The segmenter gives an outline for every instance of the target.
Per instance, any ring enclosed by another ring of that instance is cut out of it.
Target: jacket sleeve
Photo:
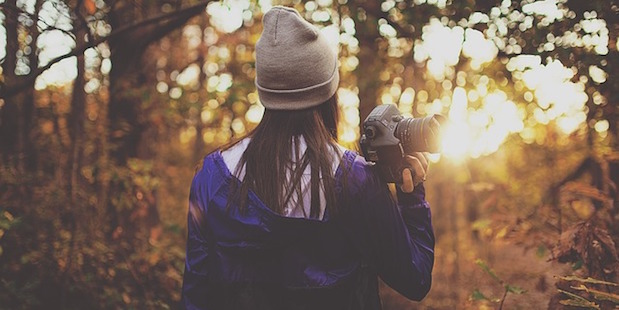
[[[386,184],[374,176],[371,182],[366,183],[364,202],[362,201],[364,217],[368,230],[365,234],[369,252],[369,256],[382,280],[391,287],[407,298],[418,301],[424,298],[430,290],[434,260],[434,247],[435,241],[431,221],[431,214],[428,204],[425,200],[425,190],[423,184],[417,185],[412,193],[405,193],[397,189],[397,203],[394,199]]]
[[[201,172],[198,172],[192,182],[189,198],[188,219],[188,232],[186,250],[185,270],[183,275],[182,298],[181,302],[184,309],[207,309],[206,290],[208,276],[207,267],[207,259],[209,254],[205,231],[206,215],[206,191],[202,185]]]

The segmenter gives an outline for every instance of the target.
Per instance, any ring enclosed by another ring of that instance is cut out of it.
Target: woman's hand
[[[428,161],[423,153],[419,152],[416,152],[411,155],[406,155],[406,159],[409,165],[410,165],[410,169],[404,169],[402,173],[403,178],[403,182],[400,187],[403,192],[408,193],[413,192],[415,185],[416,185],[426,180],[428,169]]]

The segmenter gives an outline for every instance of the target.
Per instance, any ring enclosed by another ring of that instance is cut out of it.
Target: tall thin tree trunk
[[[71,104],[71,112],[69,117],[69,121],[71,140],[71,151],[67,176],[70,195],[72,201],[75,200],[76,193],[83,154],[84,123],[85,117],[85,113],[86,95],[84,90],[85,80],[85,65],[84,54],[77,56],[77,75],[73,85],[73,90]],[[77,44],[85,44],[85,31],[83,27],[78,27],[75,34]]]
[[[80,200],[78,196],[80,189],[80,174],[83,154],[84,128],[86,97],[84,88],[85,84],[85,65],[84,52],[77,56],[77,75],[74,81],[71,102],[71,111],[69,117],[69,133],[71,137],[70,152],[65,174],[66,180],[67,195],[69,198],[69,204],[66,211],[68,215],[68,228],[71,234],[67,253],[65,269],[63,271],[61,280],[64,286],[61,290],[62,294],[61,298],[62,308],[66,305],[67,299],[66,300],[67,289],[69,286],[68,279],[73,263],[75,249],[78,245],[77,235],[84,208],[84,203]],[[73,29],[76,40],[76,45],[80,46],[86,43],[86,27],[74,25]],[[80,14],[81,1],[78,1],[74,10],[74,14]]]
[[[193,162],[198,162],[204,155],[204,139],[203,141],[204,124],[202,120],[201,113],[204,105],[200,105],[199,112],[197,116],[196,129],[196,135],[193,153]],[[197,61],[198,66],[200,67],[199,81],[199,85],[200,92],[205,93],[206,91],[203,85],[205,84],[207,77],[205,70],[202,69],[205,61],[204,54],[200,51]],[[202,16],[199,22],[201,26],[201,33],[204,33],[204,28],[207,27],[208,23],[206,16]],[[203,36],[201,36],[201,48],[206,50],[209,47],[207,47]]]
[[[379,97],[378,94],[381,84],[381,80],[379,79],[379,75],[383,67],[381,58],[376,56],[379,52],[377,42],[370,39],[361,39],[359,44],[360,46],[360,50],[358,55],[359,59],[359,65],[356,70],[357,84],[359,88],[359,98],[360,102],[359,107],[359,115],[362,123],[370,113],[378,104]]]
[[[358,34],[364,34],[357,36],[359,43],[359,52],[357,56],[359,59],[359,64],[354,72],[359,90],[359,97],[360,101],[359,108],[359,115],[362,123],[377,104],[378,100],[378,93],[381,83],[379,76],[383,68],[383,62],[379,56],[380,52],[378,44],[381,38],[377,28],[378,23],[376,17],[380,11],[380,2],[369,1],[364,3],[363,8],[356,6],[352,2],[350,6],[352,18],[355,22]],[[366,11],[371,9],[371,12]]]
[[[71,105],[70,124],[70,131],[72,139],[67,170],[67,178],[68,192],[72,203],[77,201],[76,195],[79,190],[79,177],[82,164],[83,151],[84,133],[85,103],[86,97],[84,91],[84,64],[84,55],[79,55],[77,63],[77,75],[73,87],[73,92]]]
[[[20,111],[18,98],[13,97],[11,98],[4,98],[4,104],[0,111],[0,142],[2,155],[2,159],[7,166],[12,167],[17,167],[17,161],[18,129],[20,125]],[[2,67],[4,82],[3,88],[7,89],[13,86],[16,82],[16,76],[15,72],[17,59],[17,53],[19,49],[18,38],[18,13],[12,9],[6,9],[4,12],[4,26],[6,34],[6,55]],[[6,6],[10,8],[16,7],[16,0],[6,0]]]
[[[24,91],[22,105],[22,131],[20,132],[21,148],[23,155],[23,163],[25,171],[32,172],[36,171],[37,167],[37,153],[34,133],[36,132],[35,128],[36,120],[35,122],[36,112],[34,90],[34,85],[32,85]],[[43,2],[42,0],[37,0],[34,5],[34,12],[32,17],[33,21],[32,26],[29,27],[29,33],[31,37],[31,41],[29,45],[30,49],[30,53],[28,56],[28,62],[30,69],[30,73],[26,77],[32,75],[38,67],[37,41],[39,36],[37,22]]]
[[[101,219],[106,213],[111,216],[109,209],[109,196],[108,198],[111,174],[111,166],[109,158],[109,146],[108,139],[109,135],[108,116],[108,101],[104,100],[98,100],[98,115],[95,132],[97,133],[96,140],[96,148],[97,146],[96,156],[97,166],[99,171],[96,177],[97,199],[97,218]],[[98,221],[97,225],[101,225],[101,227],[105,227],[105,225],[102,221]]]

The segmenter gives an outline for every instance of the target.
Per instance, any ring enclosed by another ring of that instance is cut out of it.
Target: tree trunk
[[[204,12],[204,8],[208,2],[185,9],[179,9],[179,14],[174,14],[153,24],[127,31],[109,40],[109,45],[112,53],[110,58],[113,65],[109,75],[109,88],[110,92],[108,110],[110,157],[111,164],[124,168],[130,158],[146,159],[153,156],[155,150],[150,145],[142,144],[142,137],[148,133],[148,112],[145,108],[148,104],[148,98],[144,96],[148,92],[145,88],[156,84],[154,60],[145,53],[148,46],[185,24],[190,18]],[[130,8],[130,1],[118,1],[110,14],[109,22],[113,29],[117,29],[143,16],[151,15],[160,10],[160,6],[151,1],[144,1],[141,7]],[[146,229],[154,227],[159,220],[155,199],[149,199],[156,196],[153,192],[140,193],[147,205],[141,207],[147,209],[146,219],[148,223]],[[126,218],[118,213],[116,206],[109,202],[106,206],[112,234],[122,223]],[[126,188],[125,184],[103,184],[104,193],[100,196],[107,197],[110,192],[114,192],[118,195],[125,195],[135,188]]]
[[[63,285],[61,292],[61,302],[62,308],[66,307],[68,288],[70,285],[68,277],[71,272],[74,259],[75,249],[80,247],[77,237],[79,233],[79,224],[86,219],[83,217],[85,204],[77,197],[80,190],[80,174],[82,163],[84,135],[84,127],[86,98],[86,94],[84,89],[85,83],[85,58],[84,53],[77,54],[77,75],[74,81],[73,86],[71,102],[71,110],[68,119],[69,134],[71,138],[70,151],[65,173],[67,196],[70,200],[66,210],[67,217],[67,221],[66,225],[70,232],[69,248],[66,255],[66,265],[63,271],[61,280]],[[73,32],[75,39],[76,46],[80,46],[86,44],[86,36],[88,28],[84,25],[79,25],[74,20]],[[80,13],[81,1],[77,1],[75,5],[74,12],[76,16]]]
[[[17,161],[18,130],[20,125],[20,119],[19,98],[14,97],[12,98],[6,98],[0,110],[0,141],[3,163],[10,167],[17,167]],[[17,31],[18,23],[18,12],[12,9],[5,9],[4,27],[6,32],[6,55],[2,67],[4,82],[3,88],[8,89],[12,87],[16,82],[16,76],[15,72],[17,59],[17,52],[19,48]],[[16,0],[6,0],[7,7],[16,7]]]
[[[69,117],[69,124],[71,140],[71,150],[69,156],[69,162],[67,172],[69,194],[72,202],[76,202],[76,188],[78,184],[82,161],[83,153],[84,128],[86,97],[84,89],[85,83],[85,64],[84,53],[77,56],[77,75],[74,81],[71,102],[71,111]],[[86,32],[84,27],[76,27],[75,34],[77,45],[85,44],[85,38]]]
[[[200,162],[201,158],[204,156],[205,144],[203,136],[205,125],[202,120],[201,113],[204,107],[202,103],[199,106],[196,123],[196,136],[194,146],[192,162]],[[204,52],[200,51],[196,62],[201,69],[198,79],[199,79],[200,91],[200,96],[207,96],[207,92],[204,86],[206,82],[207,78],[206,71],[202,69],[205,62]],[[205,34],[205,29],[208,24],[208,18],[204,15],[200,17],[199,23],[201,26],[201,32]],[[202,35],[200,49],[207,50],[208,47]]]
[[[359,90],[359,100],[360,98],[359,111],[360,121],[363,122],[378,102],[378,93],[381,83],[379,76],[384,65],[381,57],[378,44],[381,38],[378,32],[377,13],[380,9],[380,2],[369,1],[363,3],[358,7],[353,4],[350,5],[351,13],[352,17],[355,22],[358,34],[364,34],[357,36],[359,43],[359,52],[357,56],[359,59],[359,64],[354,72]]]
[[[35,142],[36,109],[35,105],[34,86],[32,83],[23,93],[22,120],[22,130],[20,133],[20,143],[23,154],[23,163],[26,172],[35,172],[37,168],[38,157]],[[33,22],[29,29],[29,33],[31,37],[31,42],[29,45],[31,53],[28,56],[28,62],[30,71],[26,78],[34,74],[38,66],[37,42],[39,35],[37,24],[39,13],[43,3],[43,0],[36,0],[34,7]]]

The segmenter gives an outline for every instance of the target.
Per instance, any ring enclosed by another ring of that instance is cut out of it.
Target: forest
[[[313,0],[0,0],[0,309],[178,309],[184,266],[189,186],[196,167],[207,153],[248,133],[258,124],[264,111],[255,88],[254,48],[262,30],[261,17],[274,5],[292,6],[326,35],[339,55],[340,86],[337,92],[341,118],[337,129],[340,145],[359,151],[360,125],[375,106],[394,103],[405,117],[423,117],[440,112],[448,118],[440,154],[433,154],[426,186],[437,240],[432,289],[423,302],[410,302],[383,284],[380,291],[384,309],[611,309],[619,308],[619,190],[619,3],[615,0]]]

